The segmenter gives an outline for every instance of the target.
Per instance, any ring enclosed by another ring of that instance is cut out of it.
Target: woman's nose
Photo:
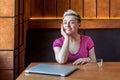
[[[67,27],[70,27],[70,23],[67,23]]]

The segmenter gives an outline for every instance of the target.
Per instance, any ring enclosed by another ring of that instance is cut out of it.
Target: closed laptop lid
[[[30,68],[25,70],[26,73],[33,73],[46,74],[53,75],[66,76],[76,70],[78,68],[75,66],[68,66],[62,65],[56,64],[58,65],[52,64],[39,64],[37,65],[36,65]]]

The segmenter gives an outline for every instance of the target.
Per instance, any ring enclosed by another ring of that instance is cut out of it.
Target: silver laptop
[[[62,76],[66,76],[73,72],[73,71],[77,70],[77,67],[75,66],[66,66],[58,64],[39,64],[37,65],[36,65],[30,68],[25,70],[26,73],[33,73],[44,74],[55,75]]]

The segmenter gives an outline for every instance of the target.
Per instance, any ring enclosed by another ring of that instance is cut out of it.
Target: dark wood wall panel
[[[103,28],[101,29],[108,28],[120,28],[120,20],[112,19],[111,20],[107,19],[96,19],[98,20],[94,19],[91,20],[87,19],[89,20],[86,19],[82,21],[82,28],[85,29],[98,29]]]
[[[96,18],[96,0],[84,0],[84,18]]]
[[[15,33],[16,38],[15,36],[15,42],[13,43],[15,43],[14,47],[16,48],[14,49],[18,48],[19,44],[18,40],[19,42],[19,33],[18,29],[19,31],[19,26],[17,24],[15,27],[15,31],[16,35]]]
[[[0,76],[0,80],[14,80],[14,78],[13,75],[14,77],[13,72],[14,74],[13,70],[0,70],[0,74],[1,72]]]
[[[57,0],[57,18],[61,18],[63,15],[64,11],[65,11],[70,7],[69,4],[69,0]]]
[[[91,19],[95,18],[94,19],[113,18],[120,18],[120,5],[119,7],[120,0],[31,0],[30,4],[31,2],[30,8],[31,6],[31,14],[30,12],[31,16],[29,17],[34,18],[56,18],[54,19],[58,18],[62,18],[64,11],[65,11],[70,8],[76,11],[80,14],[83,19],[86,18],[84,19],[88,18]]]
[[[109,20],[110,19],[96,19],[98,20],[94,19],[89,20],[91,19],[84,19],[83,21],[82,19],[81,27],[79,28],[84,29],[95,29],[104,28],[102,29],[107,28],[120,28],[120,22],[117,18],[117,20],[113,19]],[[29,28],[60,28],[60,27],[62,20],[60,19],[42,19],[44,20],[40,19],[41,20],[37,19],[34,19],[30,21],[28,25],[29,25]]]
[[[14,65],[15,63],[14,69],[15,67],[15,73],[14,71],[15,75],[14,77],[17,78],[19,75],[19,65],[18,67],[19,63],[19,58],[18,53],[19,55],[18,50],[19,49],[15,50],[14,61],[15,59]]]
[[[109,5],[109,0],[97,0],[97,18],[109,18],[109,14],[110,16],[109,11],[109,7],[110,3]]]
[[[28,21],[30,17],[31,11],[31,7],[30,3],[31,5],[31,0],[24,0],[24,5],[23,12],[24,10],[23,18],[24,22]],[[40,10],[40,9],[39,8],[39,10]],[[37,11],[38,11],[38,10],[37,9]]]
[[[12,51],[0,51],[0,68],[1,70],[4,69],[8,70],[9,69],[13,70],[14,66],[12,65],[14,64],[13,61],[13,56],[14,52]]]
[[[24,40],[23,35],[24,35],[23,31],[24,29],[22,28],[24,28],[23,24],[20,24],[19,35],[19,45],[23,45],[24,43],[23,38]]]
[[[111,15],[109,15],[113,18],[119,18],[120,20],[120,0],[111,0],[111,7],[110,5],[111,9]]]
[[[21,68],[19,69],[19,74],[22,73],[22,71],[25,69],[25,50],[24,49],[22,51],[21,50],[19,55],[19,67]],[[24,48],[24,47],[23,47]]]
[[[84,14],[83,13],[83,8],[84,4],[83,6],[83,0],[71,0],[71,8],[74,10],[78,13],[79,13],[82,18],[83,18]],[[75,5],[76,4],[78,5]]]
[[[30,9],[32,15],[30,17],[29,28],[34,28],[38,27],[43,28],[59,28],[58,24],[56,23],[61,23],[56,21],[60,21],[62,19],[64,11],[65,11],[70,8],[71,9],[75,10],[77,12],[81,15],[83,21],[82,26],[83,29],[90,28],[118,28],[120,27],[120,23],[118,23],[118,22],[120,19],[120,4],[119,6],[120,0],[31,0],[31,11]],[[88,21],[87,24],[84,22]],[[106,22],[104,23],[104,18]],[[49,23],[50,25],[50,26],[48,25]],[[42,20],[45,19],[47,20]],[[32,26],[35,25],[37,26]],[[49,17],[49,21],[48,19]],[[115,22],[116,20],[117,22]],[[36,19],[38,20],[35,20]],[[47,22],[48,21],[50,22]],[[54,25],[51,25],[52,24]],[[55,25],[56,24],[58,25]]]
[[[44,0],[44,17],[47,18],[56,18],[56,0]]]
[[[31,0],[31,16],[36,17],[43,17],[43,0]],[[36,11],[37,11],[37,12],[36,13]]]
[[[29,22],[30,15],[32,11],[30,12],[31,7],[34,7],[30,5],[30,0],[0,0],[0,74],[0,80],[15,80],[18,76],[24,69],[24,58],[26,46],[25,45],[26,40],[25,40],[27,29],[27,25],[24,25]],[[34,12],[39,14],[42,12],[38,13],[40,6],[37,10],[36,7],[36,5],[33,9],[35,8],[36,10],[32,12]],[[35,2],[33,5],[36,4]],[[22,47],[22,51],[21,49]]]
[[[20,6],[20,9],[19,7],[20,11],[20,12],[18,13],[23,14],[23,4],[24,6],[23,2],[25,1],[21,0],[19,1],[20,3],[19,2]]]

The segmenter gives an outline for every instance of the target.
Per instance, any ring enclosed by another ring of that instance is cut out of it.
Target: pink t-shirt
[[[81,42],[80,43],[80,47],[76,54],[72,54],[69,52],[68,58],[68,62],[72,62],[78,59],[79,58],[85,58],[89,56],[89,50],[94,47],[94,44],[92,39],[91,38],[91,37],[83,35],[80,35]],[[62,47],[64,41],[64,37],[61,37],[57,39],[53,42],[53,47]]]

